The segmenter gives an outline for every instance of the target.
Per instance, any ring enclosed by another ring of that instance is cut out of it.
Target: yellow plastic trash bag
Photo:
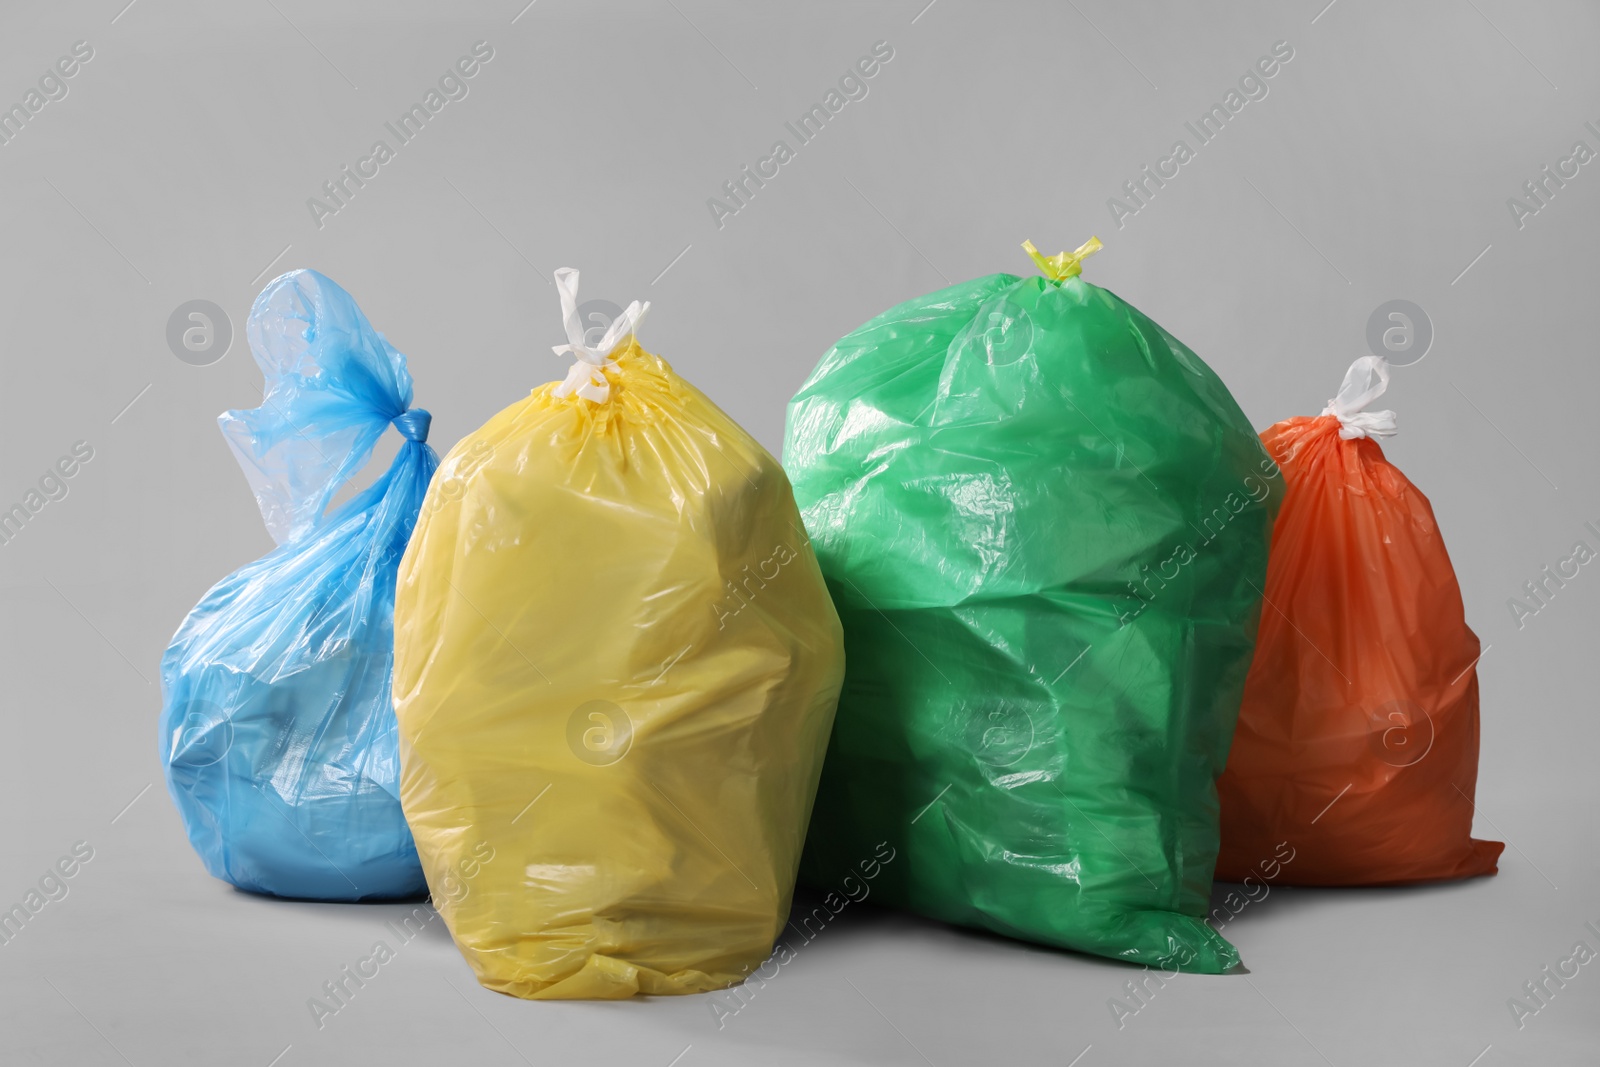
[[[797,866],[843,674],[842,632],[782,468],[753,438],[632,336],[646,308],[634,303],[589,347],[577,315],[578,271],[556,273],[574,367],[566,381],[542,386],[463,440],[443,459],[398,574],[394,692],[401,737],[401,796],[436,906],[484,987],[529,998],[607,998],[706,991],[736,983],[767,958],[787,919]]]

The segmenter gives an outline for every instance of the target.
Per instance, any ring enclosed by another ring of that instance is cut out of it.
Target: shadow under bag
[[[277,549],[218,582],[186,617],[162,660],[161,756],[168,785],[194,847],[212,874],[243,889],[284,897],[324,900],[403,898],[424,894],[425,880],[398,798],[399,763],[391,691],[395,574],[438,459],[426,442],[429,414],[411,407],[412,383],[404,357],[376,333],[348,293],[321,274],[301,269],[272,281],[256,300],[247,325],[251,349],[267,380],[262,407],[225,413],[218,421],[250,482]],[[360,470],[390,422],[405,438],[389,470],[341,507],[324,514],[337,489]]]

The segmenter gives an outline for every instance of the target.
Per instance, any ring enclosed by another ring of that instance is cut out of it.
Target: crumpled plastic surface
[[[1342,440],[1339,417],[1290,417],[1262,433],[1263,442],[1282,468],[1288,491],[1276,522],[1261,631],[1226,772],[1220,782],[1223,844],[1216,877],[1237,882],[1251,876],[1286,841],[1295,856],[1273,878],[1280,885],[1374,885],[1458,878],[1495,872],[1503,844],[1471,839],[1479,741],[1478,639],[1466,624],[1459,586],[1430,504],[1369,436]]]
[[[941,919],[1128,961],[1217,973],[1237,963],[1236,950],[1204,922],[1218,837],[1214,783],[1226,757],[1255,635],[1278,479],[1259,441],[1223,384],[1197,356],[1138,310],[1079,277],[1056,280],[996,274],[904,303],[861,326],[827,353],[790,406],[784,459],[846,632],[847,674],[809,836],[802,877],[828,888],[883,840],[900,852],[875,885],[875,898]]]
[[[547,384],[497,415],[446,455],[401,571],[397,612],[396,703],[402,739],[403,798],[440,914],[484,987],[527,998],[605,998],[697,992],[729,986],[766,960],[787,918],[802,841],[843,670],[840,628],[781,467],[748,434],[629,335],[604,366],[598,402]],[[583,389],[592,381],[587,365],[571,377]]]
[[[212,874],[245,890],[322,901],[419,897],[426,884],[398,798],[399,761],[391,694],[394,577],[438,457],[425,442],[428,413],[410,407],[413,386],[404,357],[376,333],[348,293],[315,271],[299,270],[273,280],[258,297],[247,324],[249,343],[267,381],[262,407],[223,414],[220,424],[254,490],[265,521],[280,546],[216,584],[184,620],[162,660],[161,760],[191,842]],[[377,440],[392,421],[406,437],[388,471],[343,505],[324,514],[337,489],[365,464]]]

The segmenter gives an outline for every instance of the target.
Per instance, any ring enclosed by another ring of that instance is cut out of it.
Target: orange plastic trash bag
[[[1261,438],[1284,474],[1285,497],[1274,527],[1260,631],[1228,764],[1218,786],[1222,818],[1218,880],[1242,881],[1269,864],[1279,885],[1377,885],[1452,879],[1493,873],[1504,844],[1471,838],[1479,742],[1478,638],[1466,624],[1459,586],[1428,499],[1385,457],[1375,437],[1394,433],[1394,412],[1364,412],[1388,386],[1389,366],[1371,355],[1356,361],[1321,417],[1293,417],[1269,428]],[[1280,847],[1287,845],[1294,858],[1281,864]]]

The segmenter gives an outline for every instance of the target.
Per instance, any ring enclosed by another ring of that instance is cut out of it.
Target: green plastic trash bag
[[[1237,951],[1204,922],[1220,835],[1215,781],[1225,764],[1256,635],[1271,525],[1281,491],[1279,473],[1224,384],[1195,354],[1136,308],[1078,277],[1080,259],[1101,246],[1095,241],[1047,260],[1025,245],[1049,277],[988,276],[896,306],[836,343],[789,406],[784,461],[846,632],[846,677],[803,860],[803,877],[831,889],[884,841],[900,853],[874,885],[877,899],[953,923],[1153,966],[1216,974],[1238,963]]]

